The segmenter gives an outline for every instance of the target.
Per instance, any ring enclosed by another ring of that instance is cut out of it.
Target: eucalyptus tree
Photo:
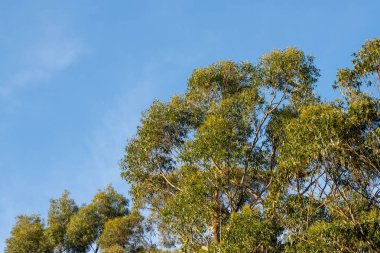
[[[37,215],[26,216],[22,215],[17,217],[17,221],[12,229],[10,238],[7,239],[6,252],[11,253],[35,252],[36,253],[75,253],[98,252],[101,247],[101,252],[141,252],[147,248],[147,243],[144,239],[143,217],[139,213],[135,211],[131,213],[128,207],[128,200],[121,194],[115,191],[116,190],[110,185],[103,190],[98,192],[93,198],[90,204],[78,207],[73,199],[69,198],[69,192],[65,190],[60,198],[51,200],[46,229],[42,219]]]
[[[100,191],[95,195],[90,204],[87,205],[80,208],[79,212],[71,218],[67,226],[67,232],[68,243],[74,248],[74,252],[87,252],[91,249],[96,253],[99,249],[99,239],[104,229],[105,224],[110,220],[119,217],[123,217],[129,215],[128,203],[127,199],[122,195],[116,192],[110,184],[104,191]]]
[[[69,197],[69,191],[64,191],[62,195],[59,199],[54,199],[50,201],[50,207],[47,220],[48,226],[45,232],[50,243],[53,247],[55,251],[59,253],[67,252],[71,252],[76,249],[68,242],[67,233],[67,226],[73,216],[77,213],[79,209],[74,200]]]
[[[380,101],[380,39],[374,39],[366,42],[360,50],[354,54],[353,68],[339,69],[334,87],[342,92],[343,99],[323,103],[312,90],[319,74],[313,62],[313,58],[296,49],[275,50],[264,56],[255,64],[226,61],[195,70],[189,79],[186,94],[172,97],[169,102],[155,101],[144,114],[136,134],[128,143],[122,165],[122,175],[131,185],[131,193],[136,207],[150,210],[150,214],[161,233],[162,241],[168,245],[180,244],[185,251],[196,251],[203,248],[213,251],[233,252],[238,249],[243,252],[258,251],[311,251],[322,252],[341,251],[345,252],[374,251],[380,247],[379,225],[380,169]]]
[[[144,242],[143,237],[144,229],[142,225],[142,221],[143,217],[137,213],[133,212],[127,216],[119,217],[110,220],[105,223],[104,229],[99,239],[100,249],[104,252],[111,252],[120,250],[123,252],[143,252],[144,246]]]
[[[156,100],[144,114],[136,134],[127,144],[125,157],[122,163],[122,176],[131,186],[131,194],[135,205],[139,208],[148,208],[152,217],[156,220],[163,242],[169,245],[182,244],[183,250],[192,251],[205,247],[210,250],[218,248],[223,237],[224,227],[228,227],[232,214],[241,212],[244,206],[262,209],[265,203],[265,197],[277,171],[277,151],[279,143],[274,138],[269,122],[280,114],[292,115],[303,105],[319,99],[313,94],[313,88],[319,74],[313,62],[313,58],[294,48],[289,48],[284,50],[275,50],[263,56],[255,65],[247,62],[237,63],[229,61],[219,62],[208,67],[196,69],[188,80],[188,86],[185,94],[173,97],[166,103]],[[269,234],[273,238],[266,241],[275,245],[257,241],[261,249],[275,248],[280,229],[276,228]]]
[[[39,216],[35,215],[28,216],[24,215],[19,215],[15,224],[11,231],[11,235],[6,241],[6,246],[5,253],[28,253],[32,252],[39,253],[48,253],[53,252],[51,247],[48,243],[48,241],[44,233],[44,224],[42,220]]]
[[[294,252],[294,247],[299,247],[298,251],[329,252],[333,251],[350,252],[374,252],[380,248],[380,236],[378,232],[380,221],[379,211],[380,159],[380,102],[379,98],[380,78],[380,39],[374,39],[366,42],[360,50],[354,56],[352,69],[346,68],[338,70],[335,88],[340,89],[343,96],[343,100],[330,103],[316,103],[303,106],[296,117],[289,120],[279,138],[282,143],[279,148],[278,163],[278,178],[272,186],[273,203],[276,203],[277,217],[281,222],[281,226],[286,228],[289,252]]]

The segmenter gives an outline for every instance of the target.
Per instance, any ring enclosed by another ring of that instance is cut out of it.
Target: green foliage
[[[67,235],[70,246],[72,244],[76,251],[81,252],[86,252],[90,249],[92,244],[95,243],[100,234],[100,228],[102,224],[101,223],[98,216],[97,216],[95,207],[89,203],[89,205],[82,207],[76,215],[72,217],[68,225],[67,230]]]
[[[142,240],[143,228],[141,223],[142,217],[136,213],[133,213],[128,216],[114,218],[106,222],[104,230],[99,239],[99,244],[102,251],[107,252],[118,252],[117,250],[123,249],[124,251],[131,252],[140,252],[142,249]]]
[[[317,222],[307,230],[303,239],[294,243],[294,247],[289,246],[288,251],[293,253],[295,248],[299,252],[375,252],[380,246],[380,229],[379,210],[371,210],[371,211],[363,213],[359,223],[354,224],[340,220],[338,220],[331,222]]]
[[[377,244],[376,237],[367,238],[367,248],[360,248],[361,241],[345,235],[354,233],[356,238],[367,236],[363,229],[369,224],[363,217],[371,210],[379,207],[374,195],[380,180],[379,138],[380,134],[379,100],[369,89],[380,85],[379,40],[375,39],[365,43],[362,49],[354,56],[353,69],[343,69],[338,72],[335,88],[341,88],[346,102],[325,103],[320,101],[313,89],[320,72],[314,65],[313,58],[294,48],[273,51],[260,58],[257,63],[223,61],[204,68],[196,69],[190,77],[186,93],[172,98],[168,103],[157,101],[146,111],[136,134],[128,143],[122,165],[122,176],[131,186],[131,194],[137,209],[149,208],[151,217],[160,233],[163,243],[169,246],[181,245],[184,252],[196,252],[202,250],[230,252],[301,251],[318,251],[317,247],[303,244],[319,231],[326,234],[326,243],[321,242],[314,244],[332,250],[343,250],[334,246],[334,240],[349,240],[353,244],[345,247],[355,249],[374,250]]]
[[[264,205],[264,197],[270,184],[275,164],[273,158],[276,154],[275,145],[268,140],[268,134],[271,117],[286,107],[295,112],[300,106],[308,101],[318,101],[311,90],[319,74],[313,63],[313,58],[304,55],[302,51],[292,48],[274,51],[263,57],[255,64],[247,63],[219,62],[208,67],[195,70],[189,79],[187,92],[183,95],[174,97],[167,103],[156,101],[144,115],[135,137],[129,141],[122,167],[122,175],[131,185],[131,195],[138,208],[150,207],[165,244],[170,245],[181,244],[183,251],[194,252],[207,245],[218,245],[221,239],[220,231],[229,224],[232,214],[241,212],[243,205],[258,207]]]
[[[230,220],[222,234],[221,248],[221,252],[230,253],[239,252],[243,253],[258,252],[274,252],[280,250],[281,247],[277,240],[280,235],[281,231],[273,222],[265,219],[258,209],[253,210],[248,206],[243,206],[241,213],[233,213]]]
[[[104,229],[105,224],[111,219],[125,216],[129,214],[128,203],[127,199],[122,195],[116,192],[110,184],[104,191],[100,191],[95,195],[90,204],[81,208],[78,213],[72,217],[67,227],[67,233],[69,244],[75,246],[76,251],[85,252],[91,248],[94,243],[96,245],[96,249],[99,247],[98,240]]]
[[[380,62],[380,38],[375,38],[375,39],[367,41],[358,52],[353,54],[354,58],[352,61],[353,65],[353,69],[345,68],[339,70],[337,76],[337,80],[333,88],[341,88],[342,93],[347,97],[351,98],[366,91],[365,88],[372,87],[370,86],[377,88],[377,95],[378,95],[380,84],[380,72],[379,68]]]
[[[287,251],[292,252],[296,251],[313,252],[375,252],[378,247],[378,236],[371,231],[375,231],[378,225],[376,219],[369,222],[366,216],[373,216],[373,210],[378,211],[379,203],[375,193],[378,189],[378,183],[380,179],[380,143],[377,133],[380,122],[379,113],[379,98],[373,95],[369,91],[364,92],[363,86],[367,87],[380,82],[378,74],[380,65],[376,55],[380,47],[377,39],[367,42],[355,57],[353,69],[340,70],[336,87],[341,87],[346,98],[346,103],[337,105],[329,104],[311,104],[302,107],[298,117],[291,119],[286,126],[279,151],[279,164],[278,183],[281,187],[273,188],[272,201],[276,201],[277,215],[286,229]],[[291,204],[288,199],[299,198],[303,202]],[[374,76],[378,76],[375,82],[370,81]],[[289,212],[286,210],[290,203],[292,207]]]
[[[106,248],[101,252],[106,253],[124,253],[126,252],[124,248],[122,246],[116,245],[112,245],[114,246],[111,246],[107,248]]]
[[[6,253],[28,253],[32,252],[39,253],[45,253],[52,252],[51,248],[47,243],[47,239],[44,234],[44,226],[43,222],[39,216],[34,215],[30,216],[21,215],[17,217],[16,225],[12,229],[10,238],[6,242]]]
[[[110,184],[106,189],[97,193],[92,200],[90,204],[78,208],[73,199],[69,198],[69,192],[65,191],[59,199],[51,200],[48,216],[48,225],[46,229],[43,222],[40,217],[35,215],[29,216],[19,216],[16,223],[11,232],[11,236],[7,241],[7,253],[24,253],[22,252],[51,253],[56,252],[58,253],[71,252],[75,253],[98,252],[101,245],[103,252],[120,252],[120,248],[125,252],[140,252],[146,247],[143,235],[144,230],[142,222],[144,218],[136,212],[129,214],[128,201],[124,196],[116,192]]]
[[[71,246],[68,242],[67,233],[66,235],[67,226],[70,221],[71,217],[77,213],[79,209],[74,200],[69,198],[69,192],[65,190],[60,199],[52,200],[50,202],[50,207],[48,215],[48,226],[45,232],[51,244],[57,252],[71,251]]]

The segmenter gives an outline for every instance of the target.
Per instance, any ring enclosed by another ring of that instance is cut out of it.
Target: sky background
[[[332,99],[337,95],[330,90],[338,67],[350,66],[351,55],[367,40],[380,35],[380,0],[345,0],[307,1],[303,0],[233,1],[214,0],[108,1],[89,0],[41,1],[26,1],[0,0],[0,238],[0,252],[5,248],[5,241],[18,214],[40,213],[45,218],[49,205],[49,199],[59,197],[64,189],[68,189],[78,204],[88,203],[96,192],[111,183],[123,194],[128,195],[128,184],[121,180],[119,166],[127,140],[135,133],[141,114],[156,99],[168,100],[171,96],[185,92],[187,79],[194,69],[225,59],[255,62],[259,56],[271,50],[295,46],[316,57],[316,65],[322,70],[316,91],[326,99]]]

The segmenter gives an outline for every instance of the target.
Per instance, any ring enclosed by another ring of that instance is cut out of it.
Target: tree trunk
[[[220,242],[220,228],[219,215],[216,215],[212,217],[212,225],[213,241],[218,245]]]
[[[212,228],[213,240],[217,245],[220,243],[220,210],[221,206],[220,199],[220,193],[219,191],[215,191],[214,196],[215,201],[215,205],[213,209],[214,211],[214,213],[212,215],[211,224]]]

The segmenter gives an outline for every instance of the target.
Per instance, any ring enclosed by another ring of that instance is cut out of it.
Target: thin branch
[[[182,192],[183,190],[177,187],[167,179],[167,178],[162,170],[163,169],[160,169],[161,173],[160,172],[161,177],[165,180],[166,183],[170,185],[170,186],[178,191]]]

